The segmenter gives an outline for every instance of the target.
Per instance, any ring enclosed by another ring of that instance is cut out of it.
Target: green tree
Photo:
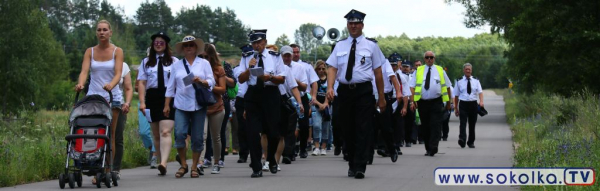
[[[465,23],[467,27],[478,27],[490,24],[492,32],[501,34],[510,45],[510,49],[505,53],[508,59],[508,65],[505,72],[513,79],[518,89],[526,93],[533,93],[537,88],[547,92],[556,93],[568,96],[573,95],[584,89],[588,89],[595,93],[600,93],[600,87],[596,82],[596,71],[600,71],[600,65],[594,63],[600,59],[600,24],[600,7],[600,2],[596,0],[564,1],[556,0],[511,0],[505,1],[483,0],[447,0],[447,2],[459,2],[467,8]]]
[[[0,56],[4,58],[2,69],[0,69],[0,79],[3,83],[0,95],[2,104],[2,116],[9,116],[12,114],[16,114],[18,110],[30,108],[29,103],[36,103],[43,102],[43,96],[48,91],[51,84],[60,79],[67,79],[65,74],[66,68],[65,56],[49,28],[48,21],[44,12],[39,9],[40,1],[34,0],[4,0],[0,7],[0,35],[4,38],[0,38]]]
[[[281,48],[283,46],[289,45],[290,43],[290,41],[287,35],[285,34],[283,34],[277,38],[275,44],[276,45]]]
[[[312,23],[306,23],[301,25],[300,26],[297,30],[296,29],[294,35],[295,39],[295,43],[301,47],[301,50],[303,50],[307,52],[311,51],[312,49],[318,46],[318,41],[314,36],[313,38],[312,30],[319,25]]]

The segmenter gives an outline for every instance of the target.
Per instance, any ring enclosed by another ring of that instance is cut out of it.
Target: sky
[[[411,38],[428,36],[441,37],[453,37],[457,36],[472,37],[476,34],[489,32],[489,26],[478,29],[466,28],[463,22],[465,9],[462,5],[456,3],[448,4],[441,0],[314,0],[263,0],[259,1],[237,0],[164,0],[171,8],[174,16],[184,7],[190,8],[199,5],[209,5],[213,10],[217,7],[233,9],[242,23],[253,29],[267,29],[267,40],[273,43],[281,34],[286,34],[293,43],[294,39],[294,32],[302,23],[315,23],[327,29],[336,28],[341,31],[346,25],[345,15],[353,8],[366,14],[363,32],[367,37],[386,36],[400,36],[403,32]],[[142,2],[149,0],[107,0],[114,6],[119,6],[123,8],[126,15],[132,18]]]

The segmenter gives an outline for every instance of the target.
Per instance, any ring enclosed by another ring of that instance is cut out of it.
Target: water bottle
[[[300,107],[298,103],[294,97],[289,98],[290,100],[293,104],[296,109],[297,113],[299,118],[304,118],[304,116],[303,112],[300,111]]]

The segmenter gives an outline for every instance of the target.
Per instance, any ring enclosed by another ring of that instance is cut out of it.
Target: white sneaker
[[[280,165],[277,165],[277,171],[281,171]]]
[[[211,164],[210,160],[204,159],[202,166],[205,168],[207,168],[211,166]]]
[[[324,150],[321,150],[320,155],[325,156],[327,155],[327,153],[326,149],[322,149]]]
[[[320,153],[320,149],[319,148],[315,148],[313,151],[312,155],[314,156],[318,156]]]
[[[267,160],[262,168],[263,171],[269,171],[269,163]]]
[[[214,165],[212,170],[211,173],[212,174],[220,174],[220,167],[218,165]]]
[[[151,162],[150,165],[151,169],[153,169],[157,168],[157,158],[158,157],[154,156],[151,158]]]

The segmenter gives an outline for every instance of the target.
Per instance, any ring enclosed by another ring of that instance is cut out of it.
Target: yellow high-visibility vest
[[[425,66],[421,66],[417,68],[416,77],[416,83],[415,90],[414,101],[419,101],[421,97],[421,92],[423,84],[423,78],[424,74]],[[441,80],[441,85],[440,83],[443,102],[445,102],[449,101],[449,98],[447,90],[444,76],[444,72],[443,68],[437,65],[433,65],[437,70]]]

